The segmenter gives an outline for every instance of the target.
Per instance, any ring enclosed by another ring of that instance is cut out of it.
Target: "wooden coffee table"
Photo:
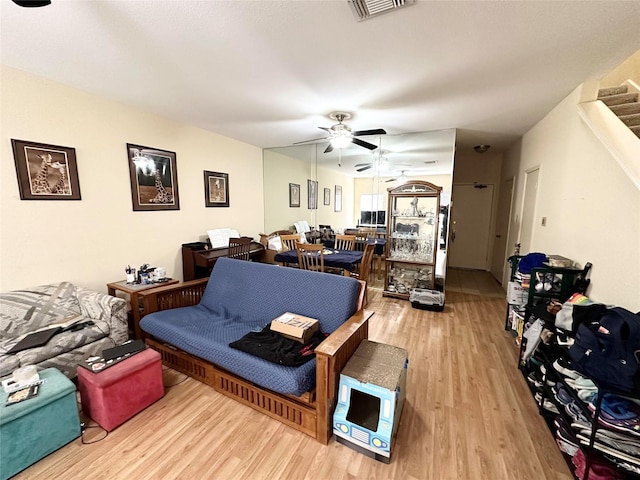
[[[129,295],[130,296],[131,314],[133,328],[134,338],[138,339],[142,338],[142,333],[139,324],[141,316],[138,294],[139,292],[179,283],[178,279],[171,279],[165,282],[150,284],[128,284],[125,280],[109,283],[107,284],[108,294],[112,296],[117,296],[115,292],[119,291]]]

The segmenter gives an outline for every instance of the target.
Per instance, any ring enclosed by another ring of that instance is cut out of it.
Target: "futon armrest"
[[[336,402],[339,377],[341,371],[363,340],[368,338],[368,321],[374,312],[360,309],[328,337],[315,349],[316,357],[316,376],[317,408],[316,416],[317,428],[316,439],[323,444],[327,445],[331,434],[331,420]]]
[[[138,296],[142,299],[143,305],[143,316],[153,312],[182,307],[191,306],[199,304],[208,282],[208,277],[157,288],[147,291],[140,292]]]
[[[367,335],[368,333],[368,320],[375,313],[367,310],[359,310],[322,342],[315,350],[316,355],[322,355],[334,357],[345,348],[346,343],[355,336],[365,327]],[[354,352],[350,352],[349,356]]]

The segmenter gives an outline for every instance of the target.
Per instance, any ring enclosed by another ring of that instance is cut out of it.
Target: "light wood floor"
[[[572,479],[569,471],[529,392],[525,381],[516,368],[516,354],[511,336],[503,330],[505,302],[502,296],[473,295],[456,290],[464,289],[484,291],[495,287],[489,274],[483,273],[470,285],[459,284],[448,289],[445,312],[439,313],[412,309],[408,302],[382,297],[380,289],[370,289],[369,309],[376,312],[371,320],[370,339],[407,348],[410,354],[406,399],[391,464],[386,465],[359,454],[333,440],[326,447],[304,435],[215,392],[211,388],[191,379],[167,389],[165,397],[151,406],[95,444],[83,445],[79,438],[18,475],[16,479],[221,479],[332,479],[400,479],[404,480],[459,479],[523,480],[530,479]],[[164,384],[173,384],[185,377],[173,371],[166,371]],[[95,439],[104,431],[90,428],[85,435],[87,440]],[[465,271],[457,277],[469,277]]]

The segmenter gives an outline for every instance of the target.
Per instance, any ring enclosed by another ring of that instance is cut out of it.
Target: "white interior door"
[[[539,168],[534,169],[526,172],[525,189],[523,201],[522,214],[519,242],[521,245],[520,251],[522,255],[529,253],[532,243],[532,238],[535,215],[535,209],[537,201],[539,174]]]
[[[502,284],[502,282],[507,255],[507,242],[509,223],[512,205],[514,179],[510,178],[504,182],[501,189],[498,202],[498,207],[495,226],[494,240],[491,271],[492,275]]]
[[[452,192],[451,227],[451,233],[449,266],[460,268],[487,270],[489,247],[491,215],[491,209],[493,198],[493,185],[454,184]]]

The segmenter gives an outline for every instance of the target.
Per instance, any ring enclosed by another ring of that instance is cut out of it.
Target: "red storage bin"
[[[111,431],[159,399],[163,397],[164,391],[162,372],[161,357],[159,353],[148,348],[123,361],[98,373],[94,373],[82,367],[78,367],[78,387],[81,397],[82,411],[107,431]]]

